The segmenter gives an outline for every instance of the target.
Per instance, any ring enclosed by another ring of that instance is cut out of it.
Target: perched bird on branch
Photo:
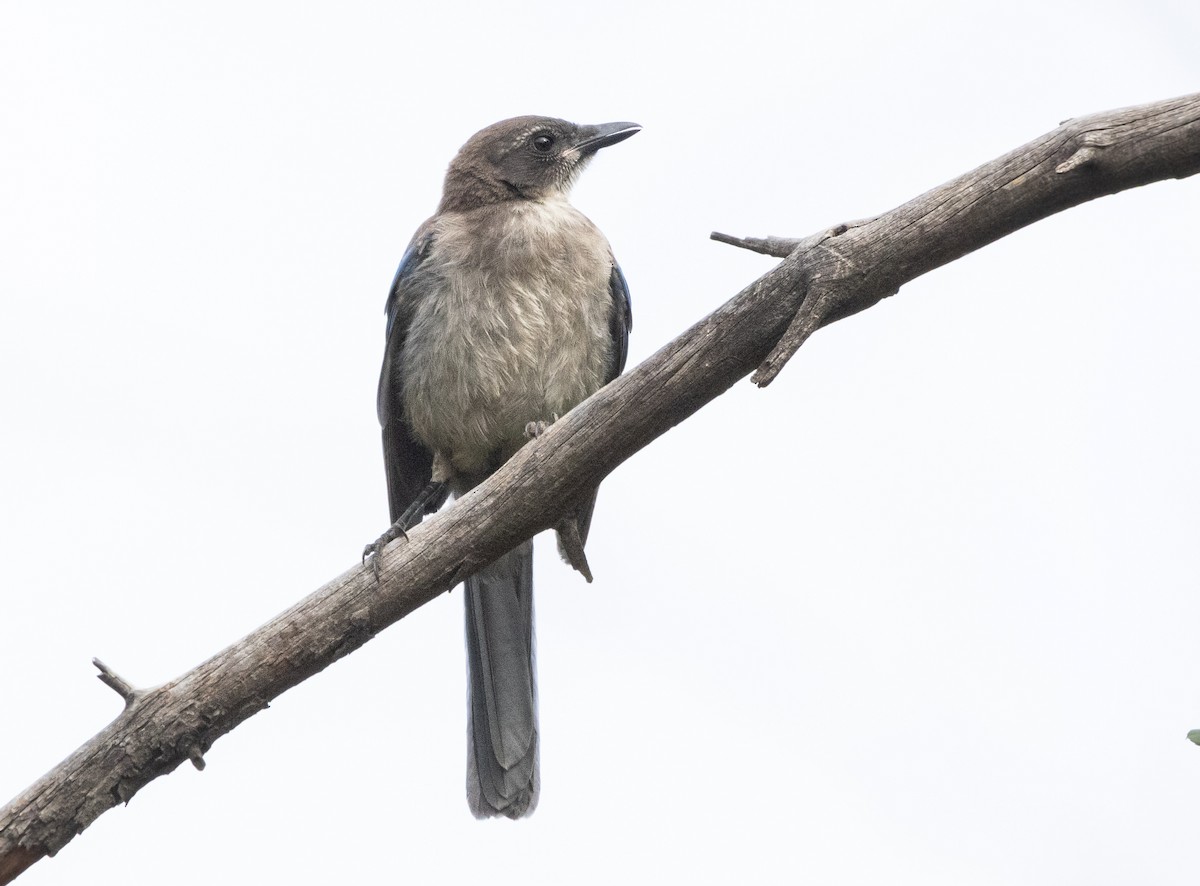
[[[548,117],[526,116],[498,122],[470,138],[449,166],[438,211],[417,230],[401,260],[386,304],[387,337],[378,395],[392,527],[363,553],[378,562],[383,546],[441,506],[450,494],[462,495],[490,475],[533,435],[621,373],[626,361],[631,310],[628,286],[604,235],[566,199],[573,183],[598,150],[634,135],[641,127],[627,122],[583,126]],[[465,580],[469,699],[467,793],[475,816],[520,818],[535,810],[539,794],[537,701],[532,596],[532,541],[528,540]],[[583,550],[595,501],[595,490],[556,526],[562,556],[591,580]]]

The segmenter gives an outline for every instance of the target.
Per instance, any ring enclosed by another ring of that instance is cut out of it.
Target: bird
[[[383,547],[442,506],[451,494],[460,497],[488,477],[533,436],[624,371],[633,316],[628,284],[605,236],[567,200],[573,184],[599,150],[625,140],[642,129],[629,121],[586,126],[551,117],[521,116],[494,123],[469,138],[448,166],[438,209],[415,233],[402,256],[386,301],[386,343],[377,396],[392,527],[363,551],[378,569]],[[465,580],[468,697],[467,800],[474,817],[519,819],[535,811],[540,793],[539,746],[532,582],[532,540],[527,540]],[[561,555],[592,581],[584,550],[595,502],[594,490],[555,526]]]

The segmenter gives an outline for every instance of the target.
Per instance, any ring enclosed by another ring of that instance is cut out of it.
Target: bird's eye
[[[536,150],[543,153],[550,151],[554,143],[554,138],[546,134],[541,134],[533,137],[532,144]]]

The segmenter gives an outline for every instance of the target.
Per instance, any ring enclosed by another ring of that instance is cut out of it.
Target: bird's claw
[[[363,551],[362,562],[366,562],[367,558],[371,557],[377,584],[380,577],[380,561],[383,548],[391,542],[401,537],[408,541],[406,530],[419,523],[423,512],[435,510],[443,504],[448,496],[449,490],[444,481],[431,480],[394,523],[373,543],[366,546]]]
[[[374,542],[365,546],[362,553],[362,562],[366,563],[368,559],[371,559],[374,575],[377,582],[381,579],[381,557],[383,549],[390,543],[398,538],[403,538],[408,542],[408,537],[403,526],[394,524]]]

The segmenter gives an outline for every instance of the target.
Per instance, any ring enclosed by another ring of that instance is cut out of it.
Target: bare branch
[[[717,239],[787,251],[787,259],[625,376],[619,378],[548,428],[477,489],[383,550],[379,585],[370,566],[356,565],[251,634],[174,681],[140,692],[97,662],[104,681],[126,698],[126,708],[114,721],[0,811],[0,883],[7,883],[40,857],[57,852],[107,809],[132,797],[144,785],[189,759],[199,767],[214,741],[266,706],[271,699],[331,664],[519,542],[557,523],[577,501],[629,456],[698,410],[758,366],[753,380],[765,386],[814,330],[875,304],[913,278],[1048,215],[1104,195],[1163,179],[1184,177],[1200,171],[1200,94],[1070,121],[1037,140],[874,219],[841,225],[800,241]]]
[[[788,262],[805,266],[808,279],[819,282],[808,295],[789,328],[753,375],[755,384],[766,386],[815,329],[875,304],[915,278],[1047,216],[1101,196],[1162,179],[1187,177],[1200,170],[1200,99],[1196,95],[1069,120],[1051,132],[882,215],[831,229],[829,235],[790,252]]]

